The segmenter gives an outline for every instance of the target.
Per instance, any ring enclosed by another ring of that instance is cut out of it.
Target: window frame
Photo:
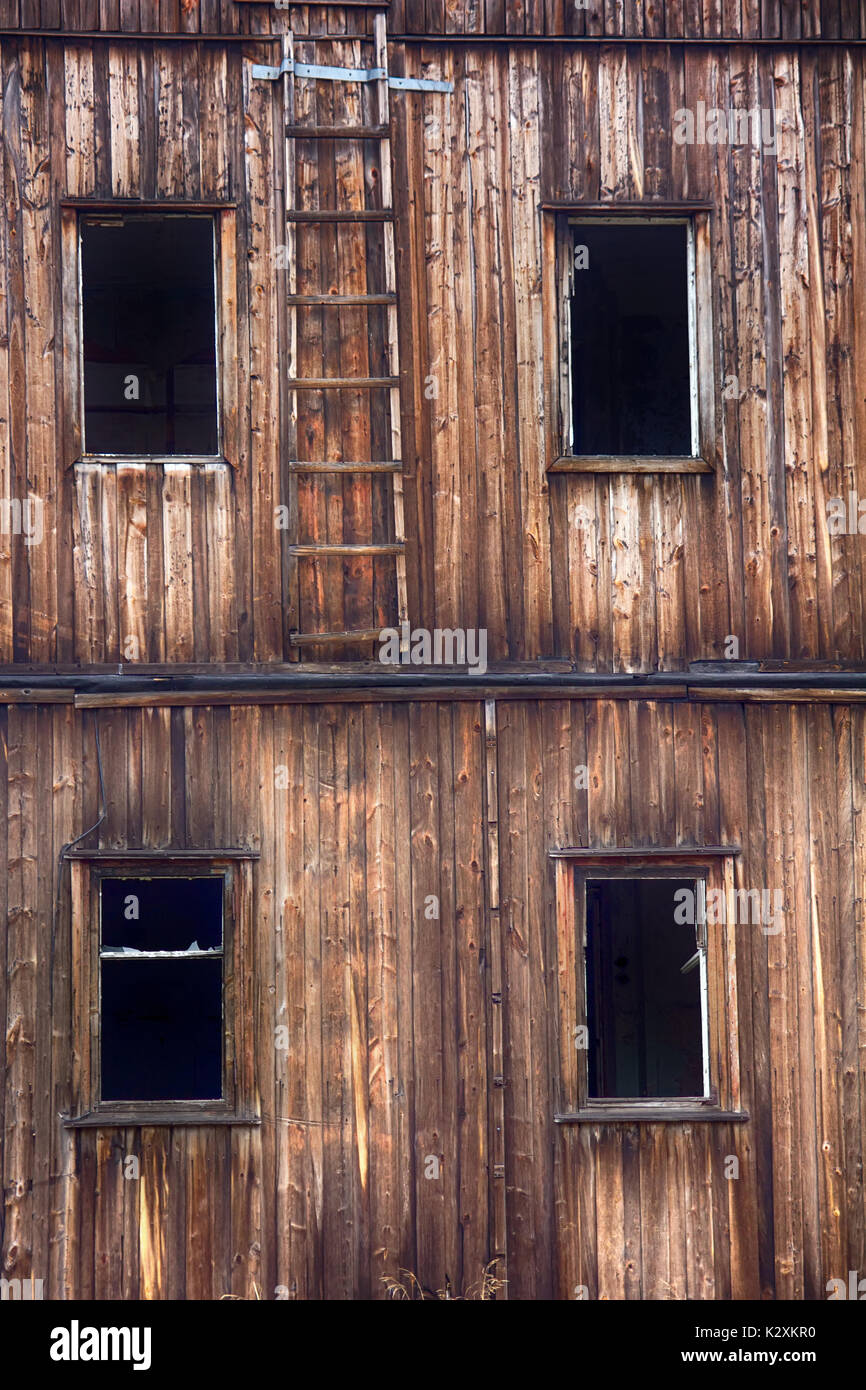
[[[548,473],[712,473],[719,457],[717,383],[712,326],[712,272],[710,242],[710,204],[654,205],[650,203],[628,206],[612,203],[599,206],[550,204],[542,206],[543,277],[542,293],[546,354],[551,364],[545,373],[546,439],[547,469]],[[687,229],[687,298],[689,323],[691,428],[691,455],[580,455],[573,453],[573,414],[571,368],[571,298],[574,272],[573,253],[576,226],[593,225],[685,225]]]
[[[150,855],[118,852],[70,855],[71,873],[73,1038],[73,1114],[66,1124],[257,1123],[251,1040],[253,999],[252,924],[252,863],[259,855],[246,850],[212,851],[196,854],[184,850]],[[102,1100],[101,1092],[101,994],[102,972],[101,883],[108,878],[206,878],[223,877],[223,957],[221,1055],[222,1095],[219,1099]]]
[[[702,958],[702,1026],[704,1030],[704,1097],[589,1097],[588,1049],[577,1048],[577,1027],[589,1024],[586,970],[586,882],[603,878],[699,880],[708,888],[734,891],[736,847],[659,850],[612,848],[608,850],[566,849],[551,851],[555,875],[556,948],[558,981],[556,1022],[559,1064],[556,1090],[556,1123],[624,1121],[738,1121],[750,1118],[741,1108],[735,923],[704,926]]]
[[[585,1056],[586,1066],[586,1087],[584,1098],[587,1106],[616,1103],[628,1106],[648,1101],[652,1103],[666,1103],[671,1100],[692,1105],[702,1105],[716,1100],[711,1080],[708,1008],[708,935],[705,912],[707,883],[709,870],[706,866],[698,867],[666,868],[655,865],[644,867],[638,872],[628,867],[600,865],[596,867],[576,868],[573,881],[578,898],[577,919],[582,935],[581,943],[583,976],[581,984],[581,996],[587,1025],[589,1020],[589,977],[588,964],[589,942],[587,899],[587,884],[603,881],[638,881],[649,880],[694,883],[704,903],[704,921],[697,923],[696,939],[699,969],[701,1014],[700,1037],[703,1084],[703,1094],[683,1097],[598,1097],[589,1095],[588,1076],[588,1050]]]
[[[236,371],[238,356],[237,303],[237,213],[235,203],[185,203],[174,201],[142,202],[123,200],[68,199],[61,203],[61,238],[62,246],[64,405],[62,434],[66,467],[88,464],[122,465],[135,464],[212,466],[219,463],[236,465],[238,457],[238,397]],[[84,294],[81,247],[82,226],[87,222],[174,218],[209,218],[213,223],[217,453],[213,454],[126,453],[120,454],[86,452],[84,409],[84,349],[83,326]]]

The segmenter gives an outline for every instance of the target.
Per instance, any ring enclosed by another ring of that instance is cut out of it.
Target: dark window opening
[[[210,1100],[223,1098],[223,878],[218,876],[203,878],[103,878],[101,885],[101,1097],[103,1101],[167,1100]]]
[[[674,223],[667,225],[579,225],[573,228],[575,257],[571,309],[571,334],[573,454],[578,455],[692,456],[693,451],[690,337],[688,306],[688,226]]]
[[[214,221],[208,217],[141,217],[108,222],[83,221],[81,228],[81,260],[85,450],[86,454],[214,456],[218,454]]]
[[[683,916],[683,902],[700,903],[696,880],[648,879],[591,880],[586,883],[586,971],[589,1044],[588,1059],[588,1096],[596,1098],[666,1098],[704,1095],[704,1038],[701,957],[694,922],[679,923],[674,915]],[[689,890],[690,900],[674,896],[681,889]]]

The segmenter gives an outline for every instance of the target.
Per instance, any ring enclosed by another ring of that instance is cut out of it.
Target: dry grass
[[[424,1288],[413,1272],[400,1268],[397,1277],[383,1274],[382,1279],[386,1292],[386,1298],[401,1301],[495,1301],[498,1295],[506,1286],[507,1281],[496,1276],[495,1268],[501,1261],[496,1257],[483,1268],[480,1278],[465,1289],[463,1293],[454,1293],[447,1275],[444,1288],[433,1291]],[[228,1293],[221,1296],[220,1301],[261,1301],[261,1292],[258,1285],[253,1282],[251,1295],[245,1296]]]
[[[495,1267],[500,1261],[496,1257],[484,1267],[480,1278],[466,1288],[462,1294],[453,1292],[447,1276],[445,1287],[434,1291],[425,1289],[413,1272],[403,1269],[398,1270],[398,1277],[383,1274],[382,1281],[385,1286],[387,1298],[402,1301],[495,1301],[498,1293],[505,1288],[507,1281],[496,1276]]]

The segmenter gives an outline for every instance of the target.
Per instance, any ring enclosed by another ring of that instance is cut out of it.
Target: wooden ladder
[[[396,258],[392,180],[387,42],[385,14],[375,14],[373,34],[374,70],[321,68],[295,62],[293,35],[284,35],[281,67],[285,124],[286,264],[289,276],[287,358],[289,386],[289,447],[287,513],[292,543],[288,546],[290,593],[299,595],[299,565],[307,559],[332,556],[392,557],[396,568],[397,623],[402,634],[407,617],[406,571],[401,436]],[[298,544],[298,476],[302,474],[384,474],[389,476],[393,539],[381,544]],[[311,462],[298,459],[299,395],[305,392],[347,389],[368,392],[384,389],[387,393],[391,458],[377,461],[332,460]],[[298,377],[298,311],[305,307],[337,308],[344,306],[386,306],[386,348],[388,375],[377,377]],[[296,229],[299,223],[380,223],[382,228],[384,294],[297,294]],[[380,208],[353,210],[300,210],[294,207],[296,183],[296,140],[380,141]],[[372,125],[326,126],[295,124],[295,80],[314,80],[327,73],[330,80],[370,83],[375,86],[375,121]],[[294,660],[302,648],[322,644],[361,644],[378,640],[381,628],[304,632],[293,626],[288,637]],[[326,38],[339,41],[339,33]],[[315,41],[305,35],[304,43]]]

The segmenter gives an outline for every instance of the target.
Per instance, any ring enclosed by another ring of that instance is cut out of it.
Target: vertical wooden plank
[[[857,365],[855,342],[858,322],[861,316],[862,290],[854,274],[858,248],[853,232],[862,196],[859,179],[851,175],[862,155],[862,104],[854,98],[851,56],[831,51],[822,54],[818,69],[819,108],[812,118],[820,121],[821,143],[820,191],[823,262],[821,267],[826,327],[826,359],[816,367],[817,384],[833,383],[827,406],[826,464],[815,506],[825,514],[829,497],[849,499],[851,491],[861,497],[865,489],[861,461],[853,440],[862,404],[853,383]],[[831,535],[828,540],[832,575],[833,629],[829,645],[836,659],[861,660],[863,647],[863,587],[859,559],[860,536]],[[813,285],[810,304],[815,302],[816,290]]]
[[[163,547],[166,654],[174,662],[192,661],[194,654],[194,624],[192,555],[191,464],[167,463],[163,467],[162,503],[163,507]]]
[[[803,1267],[802,1190],[795,1164],[798,1151],[800,1108],[796,1069],[797,1030],[794,1000],[796,996],[796,931],[788,930],[766,938],[770,987],[770,1061],[772,1088],[773,1138],[773,1167],[776,1285],[777,1296],[790,1298],[803,1297]],[[792,790],[789,784],[790,766],[786,749],[790,732],[784,706],[770,706],[762,711],[767,767],[771,774],[765,782],[767,816],[766,882],[775,884],[785,882],[785,823],[791,815]]]
[[[418,1276],[424,1286],[436,1291],[445,1285],[444,1243],[445,1193],[443,1181],[426,1179],[425,1168],[430,1157],[453,1164],[453,1154],[445,1155],[442,1143],[444,1050],[446,1043],[443,1033],[443,987],[441,952],[442,922],[424,915],[431,894],[441,901],[440,864],[440,830],[436,789],[439,772],[436,706],[422,703],[409,710],[410,750],[410,784],[413,966],[415,978],[425,980],[424,988],[413,992],[413,1010],[415,1125],[415,1203],[418,1249]]]
[[[134,44],[109,45],[109,80],[108,97],[110,105],[110,150],[112,194],[116,197],[134,197],[140,193],[140,166],[138,157],[140,138],[138,80],[138,57]]]
[[[451,942],[443,931],[443,970],[453,983],[442,995],[447,1008],[443,1027],[447,1048],[444,1106],[456,1157],[453,1211],[446,1208],[446,1219],[454,1221],[453,1234],[445,1232],[449,1264],[455,1261],[455,1277],[464,1290],[479,1280],[489,1257],[504,1249],[504,1176],[498,1178],[494,1164],[500,1161],[488,1125],[491,1091],[487,1065],[489,996],[501,987],[501,949],[495,913],[485,913],[485,865],[488,876],[487,898],[498,904],[498,857],[498,838],[494,841],[489,818],[485,835],[483,808],[485,774],[480,707],[469,702],[454,706],[448,715],[448,732],[453,738],[453,817],[442,818],[443,858],[453,869],[453,881],[448,881],[455,929]],[[498,815],[494,784],[492,808],[488,800],[488,814]],[[506,1277],[504,1262],[495,1268],[496,1277]],[[445,724],[445,711],[440,708],[440,727]],[[443,906],[446,884],[443,873]]]
[[[122,1165],[122,1131],[109,1129],[96,1131],[96,1216],[94,1232],[95,1298],[106,1300],[116,1297],[122,1287],[123,1269],[123,1250],[119,1235],[123,1228],[124,1179]]]
[[[516,338],[517,422],[520,469],[520,515],[523,529],[521,558],[524,592],[524,630],[518,651],[527,660],[551,650],[551,549],[548,525],[549,505],[544,450],[544,382],[541,368],[545,361],[541,288],[542,250],[535,208],[541,197],[541,154],[537,140],[542,119],[538,58],[530,58],[522,49],[508,57],[510,107],[518,112],[519,136],[510,143],[513,174],[511,183],[513,280],[515,289],[514,324]]]
[[[324,1152],[326,1138],[324,1121],[322,1025],[323,999],[322,982],[322,926],[323,922],[322,879],[323,861],[319,825],[320,816],[318,711],[308,707],[303,710],[304,804],[304,863],[306,867],[303,901],[305,972],[304,1002],[306,1023],[306,1062],[304,1080],[306,1108],[304,1114],[312,1122],[308,1128],[309,1171],[307,1177],[307,1218],[310,1230],[306,1247],[307,1259],[306,1284],[311,1297],[321,1297],[323,1288]]]
[[[117,469],[118,576],[120,583],[119,606],[119,645],[122,660],[129,662],[147,660],[147,640],[146,619],[148,602],[147,585],[147,544],[146,465],[118,464]]]
[[[759,1200],[757,1164],[760,1147],[752,1132],[759,1126],[766,1132],[766,1119],[757,1108],[755,1070],[758,1063],[753,1027],[752,996],[752,955],[749,938],[728,922],[726,926],[726,963],[729,970],[735,949],[736,989],[740,1007],[736,1018],[727,1017],[732,1044],[736,1048],[739,1095],[731,1098],[753,1116],[750,1126],[731,1125],[731,1151],[740,1163],[737,1180],[726,1180],[730,1235],[731,1294],[732,1298],[760,1297],[760,1269],[758,1251]],[[732,707],[713,706],[718,739],[719,797],[719,843],[748,845],[747,787],[739,771],[748,765],[742,711]],[[725,887],[729,902],[731,892],[745,887],[745,867],[742,855],[725,867]],[[717,1145],[711,1148],[714,1184],[721,1184],[724,1159]],[[732,990],[730,983],[725,995],[729,1001]]]
[[[95,177],[94,160],[95,123],[93,55],[88,46],[67,44],[64,48],[66,127],[66,191],[68,197],[84,197],[93,191]]]
[[[4,1027],[6,1047],[3,1165],[6,1209],[4,1228],[4,1278],[47,1278],[47,1269],[34,1269],[34,1196],[32,1180],[36,1165],[37,1001],[38,982],[37,841],[38,830],[35,771],[32,753],[36,736],[36,712],[26,707],[10,707],[8,717],[8,891],[6,950],[8,978]]]
[[[400,1067],[399,992],[396,921],[397,855],[405,852],[404,844],[397,845],[395,776],[399,774],[391,706],[364,706],[370,808],[367,839],[368,907],[372,937],[369,966],[368,1027],[370,1038],[370,1128],[379,1140],[370,1147],[370,1227],[383,1244],[372,1251],[373,1271],[378,1278],[396,1272],[403,1239],[401,1204],[402,1175],[414,1160],[400,1145],[402,1127],[399,1123]]]
[[[248,63],[244,67],[245,165],[249,222],[245,229],[249,344],[249,412],[255,426],[250,438],[250,453],[245,465],[251,487],[251,559],[254,554],[256,579],[253,595],[254,660],[265,661],[282,659],[282,628],[280,554],[274,511],[280,500],[279,459],[276,406],[279,397],[273,324],[277,313],[273,247],[285,239],[275,235],[274,114],[281,89],[250,79]]]
[[[804,1193],[804,1206],[812,1205],[818,1226],[811,1243],[813,1267],[806,1272],[806,1287],[820,1298],[835,1270],[842,1270],[849,1246],[846,1228],[845,1161],[843,1130],[844,1085],[842,1025],[845,1005],[842,989],[843,962],[847,963],[840,932],[841,903],[837,870],[841,837],[838,810],[850,797],[850,778],[839,778],[836,754],[837,743],[833,708],[823,705],[796,711],[804,723],[804,782],[800,795],[808,801],[809,916],[807,930],[803,932],[804,953],[810,965],[809,976],[799,989],[801,1001],[812,995],[813,1019],[800,1015],[802,1067],[811,1062],[814,1091],[815,1123],[813,1142],[816,1168],[815,1189]],[[847,731],[843,723],[842,744],[847,744]]]
[[[14,543],[23,549],[29,574],[29,661],[48,662],[55,657],[57,612],[57,542],[55,508],[56,403],[54,393],[54,353],[59,334],[55,323],[54,258],[57,253],[52,234],[50,159],[50,112],[45,58],[42,49],[26,44],[19,54],[21,90],[20,133],[20,168],[22,272],[26,306],[24,344],[26,467],[17,484],[16,497],[38,508],[41,521],[38,544],[25,545],[22,535]]]
[[[181,65],[183,44],[165,45],[154,45],[155,83],[157,106],[156,118],[157,126],[157,197],[180,198],[185,196],[183,152],[183,89]]]
[[[79,758],[76,743],[76,726],[80,719],[68,705],[53,709],[52,839],[51,865],[58,878],[51,922],[51,985],[55,1020],[51,1040],[51,1179],[53,1190],[51,1215],[49,1280],[46,1287],[50,1297],[70,1296],[66,1281],[67,1264],[75,1247],[78,1193],[75,1134],[61,1123],[72,1112],[72,976],[70,902],[68,868],[63,874],[58,860],[62,848],[72,836],[74,826],[80,824]],[[4,737],[0,795],[6,796],[6,741]],[[5,912],[5,903],[0,897],[0,912]],[[0,998],[0,1015],[6,1015]]]
[[[840,1011],[838,1022],[840,1115],[842,1155],[839,1160],[844,1191],[842,1222],[847,1241],[847,1251],[842,1254],[844,1268],[852,1268],[851,1255],[862,1247],[864,1232],[863,1174],[857,1156],[860,1152],[859,1091],[856,1015],[856,1001],[858,997],[857,964],[860,929],[858,918],[859,906],[855,901],[855,860],[854,833],[858,775],[858,710],[838,707],[833,712],[834,736],[834,775],[838,821],[837,892],[835,922],[838,944],[838,980]]]
[[[852,825],[853,833],[851,890],[853,899],[854,951],[847,951],[843,963],[847,979],[852,969],[857,983],[850,997],[845,1018],[845,1059],[856,1058],[848,1087],[850,1107],[846,1115],[846,1135],[851,1136],[854,1153],[861,1153],[866,1133],[866,942],[864,938],[864,903],[866,899],[866,837],[863,832],[866,813],[866,709],[860,705],[851,711],[852,733]],[[861,1185],[863,1181],[862,1169],[857,1167],[852,1185],[849,1170],[849,1201],[855,1215],[849,1227],[849,1267],[854,1268],[862,1246],[856,1244],[855,1233],[863,1216]]]
[[[823,492],[823,475],[827,472],[826,401],[823,386],[825,339],[820,246],[811,124],[814,113],[810,92],[815,73],[810,63],[801,81],[800,65],[780,57],[774,68],[776,103],[785,113],[776,131],[779,209],[782,348],[785,363],[784,386],[789,583],[798,597],[792,611],[792,656],[797,658],[826,656],[829,649],[833,618],[827,514]]]
[[[278,1053],[273,1107],[277,1195],[276,1282],[286,1287],[290,1297],[304,1297],[307,1285],[308,1210],[306,1181],[307,1151],[305,1117],[305,1074],[306,1034],[304,928],[304,761],[303,716],[301,709],[275,710],[274,757],[278,768],[286,767],[287,789],[275,791],[275,910],[278,918],[275,948],[276,1025],[284,1023],[288,1031],[287,1054]],[[263,1087],[263,1108],[267,1103],[267,1090]]]

